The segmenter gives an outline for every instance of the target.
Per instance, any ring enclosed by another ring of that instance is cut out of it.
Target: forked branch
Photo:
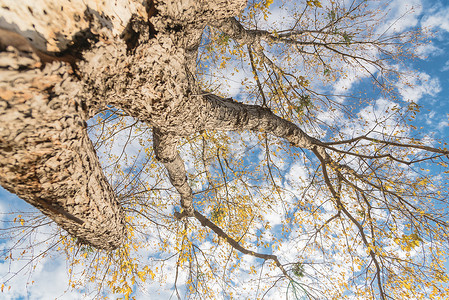
[[[237,250],[244,254],[250,255],[264,260],[273,260],[276,266],[281,270],[285,277],[291,279],[290,275],[286,271],[276,255],[268,254],[264,254],[252,251],[245,248],[239,244],[239,242],[234,239],[224,232],[220,227],[216,225],[206,217],[197,211],[194,211],[194,216],[203,226],[207,227],[223,239],[227,241],[227,243]],[[186,216],[186,213],[175,212],[175,216],[179,221]]]

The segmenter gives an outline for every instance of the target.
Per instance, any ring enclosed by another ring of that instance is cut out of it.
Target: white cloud
[[[396,132],[406,132],[407,128],[401,126],[392,109],[397,106],[395,102],[382,98],[378,98],[373,104],[361,109],[358,114],[359,118],[358,122],[351,122],[341,131],[349,136],[365,133],[369,129],[377,129],[369,134],[373,137],[376,137],[380,132],[384,135],[394,134]]]
[[[308,179],[308,174],[307,170],[303,164],[298,162],[296,162],[291,166],[290,170],[285,177],[286,177],[286,179],[291,181],[301,183]]]
[[[34,300],[53,299],[83,299],[83,291],[72,290],[70,287],[67,264],[64,256],[59,253],[55,254],[51,254],[51,249],[48,256],[40,256],[49,246],[52,242],[48,239],[56,229],[53,223],[51,226],[42,226],[27,238],[18,243],[16,239],[3,240],[0,252],[6,256],[10,253],[7,249],[14,248],[11,253],[13,259],[2,260],[0,264],[0,272],[2,281],[5,285],[4,292],[0,294],[0,299],[30,299]],[[35,245],[30,248],[25,248],[32,243]],[[44,243],[38,243],[35,241],[48,241]],[[24,246],[26,251],[22,253]]]
[[[390,19],[385,21],[384,26],[381,26],[377,32],[381,34],[386,31],[402,32],[417,25],[418,23],[418,17],[422,10],[422,5],[421,0],[410,0],[406,1],[400,0],[391,1],[386,9],[389,13]]]
[[[334,89],[334,93],[338,95],[343,94],[344,94],[351,88],[353,84],[359,80],[357,72],[351,68],[348,68],[347,72],[344,76],[340,77],[333,87]]]
[[[430,56],[435,56],[440,55],[444,53],[444,50],[436,46],[432,43],[428,43],[428,44],[419,45],[419,46],[415,48],[416,54],[423,59]]]
[[[439,122],[438,126],[437,126],[439,130],[443,130],[448,128],[449,126],[449,122],[445,121],[440,121],[442,122]]]
[[[425,28],[437,30],[443,30],[449,32],[449,7],[438,7],[438,8],[434,10],[432,14],[423,18],[422,25]]]
[[[345,121],[343,112],[340,110],[333,110],[335,111],[329,110],[325,110],[327,111],[318,112],[317,117],[318,120],[328,126],[332,126],[336,125],[341,124],[342,121]],[[326,134],[327,133],[323,131],[321,135],[323,138]]]
[[[234,98],[235,97],[241,92],[242,88],[242,80],[243,80],[249,75],[244,72],[232,72],[228,69],[227,72],[223,72],[224,74],[222,82],[221,81],[222,86],[221,90],[223,91],[225,90],[229,96]]]
[[[449,71],[449,60],[448,60],[441,69],[440,71],[445,72],[445,71]]]
[[[427,125],[431,125],[434,118],[436,114],[436,112],[435,111],[431,111],[430,113],[426,115],[426,121],[425,121]]]
[[[292,9],[294,9],[294,5],[293,7],[286,6],[278,7],[270,10],[266,22],[262,16],[259,20],[259,25],[262,28],[266,28],[270,30],[277,30],[277,31],[290,29],[294,26],[296,21],[294,17],[292,17]]]
[[[212,65],[208,70],[208,75],[203,76],[205,80],[209,81],[210,86],[213,90],[212,92],[218,91],[226,96],[234,98],[242,94],[244,86],[243,81],[246,85],[250,85],[254,84],[254,82],[252,73],[247,65],[241,65],[238,61],[232,60],[226,64],[224,68],[220,68],[217,66]],[[236,100],[241,101],[241,98]]]
[[[412,101],[416,103],[425,95],[436,96],[442,89],[438,78],[432,78],[429,74],[422,72],[418,72],[416,73],[405,77],[401,79],[397,86],[399,92],[403,98],[403,100],[411,102]]]
[[[348,91],[352,88],[354,84],[359,82],[363,79],[372,76],[376,76],[377,71],[378,71],[374,65],[359,60],[357,64],[350,64],[344,63],[341,67],[344,71],[343,75],[339,78],[333,86],[333,93],[337,95],[347,94]],[[368,59],[375,59],[378,55],[377,50],[373,48],[369,48],[359,52],[357,55]],[[335,99],[336,101],[343,100],[336,97]]]

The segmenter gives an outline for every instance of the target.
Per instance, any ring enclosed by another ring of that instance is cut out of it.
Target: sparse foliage
[[[136,41],[119,39],[106,24],[94,20],[110,20],[104,15],[91,13],[90,25],[95,38],[86,39],[92,46],[83,52],[83,58],[69,76],[68,66],[59,62],[61,78],[70,77],[79,93],[69,92],[86,105],[87,131],[115,198],[110,203],[117,203],[124,217],[113,221],[123,225],[126,234],[103,247],[100,241],[89,241],[95,230],[78,237],[79,227],[64,227],[71,235],[57,227],[48,228],[49,218],[34,215],[28,218],[23,214],[13,217],[5,235],[13,233],[17,243],[5,251],[6,260],[11,260],[25,239],[31,241],[22,254],[32,268],[38,260],[49,253],[66,256],[69,262],[68,273],[72,289],[85,288],[86,296],[95,297],[111,292],[130,299],[136,291],[146,292],[148,286],[168,284],[177,298],[226,299],[259,299],[281,294],[298,299],[442,299],[449,297],[448,278],[444,267],[448,246],[448,191],[447,180],[449,152],[445,143],[424,135],[413,127],[413,120],[420,110],[418,105],[398,97],[397,82],[408,77],[402,61],[413,57],[416,46],[426,42],[418,31],[396,32],[385,23],[389,16],[382,1],[248,1],[246,9],[244,1],[233,1],[230,8],[218,0],[179,11],[174,3],[147,1],[147,16],[143,8],[130,18],[128,35],[134,32]],[[62,226],[69,226],[25,193],[4,179],[2,184],[40,209]],[[0,86],[1,114],[7,115],[9,102],[18,101],[18,90],[8,94],[9,80]],[[52,230],[43,253],[25,256],[39,241],[34,235],[42,229]],[[44,89],[32,86],[42,95],[59,98],[70,93],[52,82]],[[43,71],[28,64],[12,71],[51,74],[49,63]],[[0,167],[12,172],[6,160],[9,150],[2,146]],[[354,90],[353,86],[361,81],[372,90]],[[87,216],[75,209],[69,213],[82,221]],[[3,53],[15,59],[19,51],[10,49]]]

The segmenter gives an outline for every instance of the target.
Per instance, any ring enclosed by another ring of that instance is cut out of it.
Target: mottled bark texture
[[[82,242],[86,241],[99,248],[110,249],[116,247],[122,242],[125,231],[123,216],[112,189],[105,179],[92,144],[87,134],[86,125],[87,109],[79,82],[74,81],[68,74],[69,67],[63,63],[54,63],[41,70],[32,67],[40,64],[37,59],[33,61],[33,57],[25,58],[13,52],[0,52],[1,61],[7,60],[18,66],[0,70],[0,184],[4,187],[38,208],[57,223]]]
[[[183,160],[177,151],[177,145],[179,137],[173,134],[161,132],[159,128],[153,127],[153,144],[156,157],[159,161],[163,163],[169,174],[170,181],[177,190],[181,198],[181,205],[187,216],[193,216],[194,214],[192,189],[188,183]]]
[[[249,130],[259,132],[266,132],[287,140],[294,146],[306,149],[311,149],[319,145],[323,145],[320,141],[306,134],[303,130],[293,123],[281,118],[277,116],[269,109],[256,105],[249,105],[237,102],[231,99],[227,99],[211,94],[205,94],[206,106],[207,115],[204,119],[203,129],[210,129],[226,131],[245,130]]]
[[[126,233],[123,214],[112,189],[106,180],[86,130],[86,120],[97,110],[107,105],[122,109],[131,116],[158,128],[155,132],[155,145],[158,158],[166,165],[171,181],[181,194],[182,206],[188,215],[193,215],[192,194],[187,182],[182,161],[176,150],[177,138],[199,131],[207,119],[206,100],[200,93],[194,79],[196,53],[204,27],[211,21],[232,17],[245,7],[246,0],[187,1],[136,1],[118,0],[111,3],[91,0],[81,1],[63,1],[41,0],[26,6],[14,0],[2,0],[0,11],[0,27],[3,27],[0,39],[0,182],[2,186],[38,208],[80,241],[104,249],[113,249],[119,246]]]
[[[2,15],[7,22],[0,25],[9,29],[0,31],[0,65],[1,71],[0,94],[0,170],[2,174],[0,182],[4,187],[38,208],[70,233],[84,242],[99,248],[113,249],[119,246],[125,235],[124,217],[113,191],[102,173],[98,159],[87,135],[85,122],[96,110],[107,106],[121,109],[131,116],[154,127],[154,148],[157,158],[166,167],[171,182],[180,194],[183,216],[195,216],[192,190],[188,183],[183,161],[177,150],[178,138],[207,129],[264,131],[286,139],[295,146],[311,149],[320,144],[295,125],[274,115],[270,110],[259,106],[247,105],[203,92],[195,81],[196,54],[203,30],[208,23],[221,24],[220,20],[235,16],[246,5],[244,0],[138,2],[122,0],[109,5],[88,2],[63,3],[41,0],[40,5],[26,11],[15,2],[9,2],[2,6]],[[14,14],[25,18],[18,24],[14,24]],[[232,31],[232,23],[226,25],[225,30]],[[237,26],[233,35],[237,35],[241,28]],[[61,26],[67,18],[69,26]],[[130,8],[124,11],[114,6]],[[249,36],[241,33],[241,40]],[[21,30],[30,27],[37,30]]]
[[[264,131],[286,139],[295,146],[311,149],[320,143],[306,134],[295,125],[278,117],[266,108],[240,103],[203,92],[195,81],[196,54],[204,28],[208,23],[221,24],[219,20],[232,18],[245,6],[244,0],[138,2],[122,0],[109,5],[88,2],[64,3],[41,0],[42,5],[31,8],[27,12],[15,2],[7,2],[1,9],[6,23],[0,25],[9,29],[0,31],[0,63],[1,71],[0,94],[0,166],[2,186],[37,207],[70,233],[84,242],[99,248],[113,249],[119,246],[125,235],[124,217],[113,191],[102,173],[98,159],[87,135],[85,122],[96,110],[107,106],[121,109],[131,116],[154,127],[154,147],[157,159],[166,167],[171,182],[180,194],[183,216],[195,216],[192,190],[188,183],[183,161],[177,150],[178,138],[207,129]],[[14,14],[25,18],[18,24],[14,24]],[[69,26],[61,26],[67,18]],[[231,32],[229,24],[223,27]],[[241,40],[248,36],[241,33]],[[21,30],[30,27],[37,30]]]

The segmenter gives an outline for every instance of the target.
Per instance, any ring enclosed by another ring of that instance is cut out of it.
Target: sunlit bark
[[[131,15],[122,11],[117,15],[112,7],[102,3],[102,11],[94,11],[89,4],[73,5],[69,2],[56,7],[44,0],[24,13],[16,2],[6,3],[2,8],[5,17],[1,40],[1,112],[1,185],[40,209],[80,241],[100,248],[111,249],[119,246],[125,234],[123,215],[112,188],[106,180],[86,131],[86,120],[97,110],[106,106],[120,108],[135,118],[167,131],[185,135],[197,131],[203,103],[202,97],[193,95],[195,88],[191,72],[201,33],[208,20],[235,16],[243,7],[246,1],[176,1],[157,4],[156,10],[152,1],[147,2],[146,7],[122,1],[121,5],[131,5],[137,14]],[[193,215],[191,190],[187,183],[181,160],[177,152],[175,143],[168,154],[166,139],[161,139],[155,132],[157,156],[168,168],[171,181],[183,197],[182,206]],[[58,24],[63,23],[65,18],[79,18],[82,22],[74,22],[62,28],[66,39],[77,36],[72,42],[60,38]],[[41,36],[19,29],[28,26],[41,29]],[[29,21],[36,18],[35,24]],[[128,25],[120,23],[127,20]]]
[[[240,252],[265,260],[272,260],[286,278],[291,280],[289,273],[276,255],[265,254],[250,250],[201,213],[196,207],[183,159],[178,151],[178,143],[182,138],[209,131],[262,132],[288,142],[289,146],[308,150],[311,160],[320,165],[319,173],[336,213],[321,226],[316,233],[333,220],[347,220],[357,231],[372,263],[380,297],[387,299],[382,274],[383,262],[388,259],[375,251],[376,237],[367,233],[372,227],[370,198],[379,197],[387,207],[400,203],[403,213],[412,218],[436,223],[446,228],[447,222],[423,213],[384,183],[377,172],[369,167],[354,168],[348,157],[360,160],[360,166],[364,166],[365,160],[375,160],[388,167],[392,162],[408,166],[417,162],[395,154],[396,150],[409,149],[426,151],[430,154],[419,161],[448,158],[449,150],[393,140],[363,136],[337,142],[322,141],[307,133],[303,123],[290,121],[274,113],[257,74],[256,58],[271,69],[273,76],[289,76],[265,55],[261,41],[299,46],[313,45],[319,60],[318,48],[325,49],[345,59],[382,68],[381,62],[352,54],[349,42],[325,42],[328,36],[341,34],[324,28],[313,32],[294,29],[279,35],[263,30],[246,30],[235,17],[247,5],[245,0],[183,1],[137,2],[124,0],[112,4],[90,1],[73,4],[69,0],[56,6],[52,1],[40,0],[38,5],[25,11],[16,1],[5,2],[1,9],[4,15],[0,39],[0,159],[1,185],[39,209],[82,243],[109,250],[119,247],[126,236],[125,216],[115,192],[104,176],[99,161],[86,130],[86,121],[101,110],[113,108],[147,125],[153,130],[153,148],[156,159],[164,165],[171,183],[179,195],[182,212],[174,212],[175,218],[188,224],[188,218],[195,219]],[[196,79],[197,55],[203,32],[207,25],[213,26],[240,44],[246,44],[258,92],[264,100],[262,105],[250,105],[204,91]],[[343,187],[365,200],[352,207],[343,201],[342,193]],[[360,153],[355,146],[361,141],[378,146],[373,154]],[[354,212],[355,206],[364,217],[364,223],[360,222]],[[296,92],[306,85],[297,78]],[[346,47],[349,52],[341,52],[338,47]],[[352,41],[359,46],[362,41]],[[369,41],[377,46],[378,41]],[[308,40],[304,36],[315,36]]]
[[[2,186],[38,208],[74,236],[81,242],[87,242],[97,247],[107,249],[114,248],[121,244],[125,233],[123,215],[114,192],[104,176],[96,154],[87,133],[87,123],[88,109],[82,95],[77,93],[80,89],[79,82],[67,76],[69,69],[65,64],[56,63],[46,67],[42,72],[38,69],[23,70],[5,69],[1,70],[0,93],[0,118],[1,122],[0,139],[0,182]]]

